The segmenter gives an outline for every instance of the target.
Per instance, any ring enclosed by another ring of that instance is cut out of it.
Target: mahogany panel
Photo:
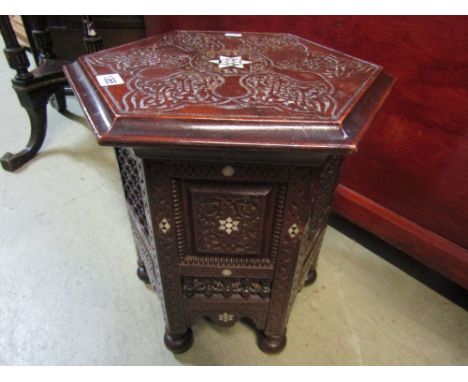
[[[436,270],[445,276],[455,281],[468,290],[468,254],[466,250],[446,239],[361,195],[342,185],[338,185],[334,200],[334,209],[357,224],[366,227],[370,232],[386,241],[391,243],[399,249],[410,254],[428,267]]]
[[[286,32],[293,33],[381,65],[398,79],[393,91],[360,143],[359,152],[345,159],[340,184],[400,217],[394,224],[410,221],[423,229],[411,236],[400,235],[398,239],[384,229],[377,229],[372,219],[359,219],[351,212],[352,206],[346,206],[346,195],[341,194],[343,187],[338,190],[337,212],[395,245],[461,284],[465,282],[461,274],[468,273],[465,260],[468,246],[468,205],[467,201],[468,179],[468,78],[466,71],[468,64],[468,17],[425,16],[256,16],[177,16],[171,17],[146,17],[147,35],[178,28],[195,29]],[[436,246],[429,251],[423,251],[427,237],[420,232],[431,233],[452,245]],[[462,252],[449,249],[458,247]]]
[[[89,110],[96,109],[97,113],[87,111],[86,115],[101,144],[168,145],[214,147],[237,147],[280,151],[284,149],[329,151],[336,148],[344,152],[353,152],[364,131],[390,90],[394,80],[377,65],[341,53],[290,34],[229,33],[211,32],[175,31],[81,57],[65,70],[74,88],[84,90],[76,92],[80,102]]]
[[[265,232],[271,232],[272,227],[272,216],[274,208],[272,195],[273,191],[272,186],[244,185],[234,185],[230,184],[216,185],[200,183],[190,184],[186,185],[187,196],[185,200],[186,208],[191,210],[187,226],[191,232],[193,249],[194,253],[221,255],[261,256],[268,247],[268,242],[259,242],[257,237],[263,237]],[[244,226],[241,231],[239,227],[240,221],[244,221]],[[218,216],[214,221],[213,216]]]

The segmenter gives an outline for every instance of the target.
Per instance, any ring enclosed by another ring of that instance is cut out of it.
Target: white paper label
[[[96,76],[96,78],[98,81],[100,86],[110,86],[117,85],[125,83],[124,82],[120,75],[116,73],[112,74],[100,75]]]
[[[225,33],[225,37],[242,37],[242,34],[241,33],[237,33],[227,32],[229,33]]]

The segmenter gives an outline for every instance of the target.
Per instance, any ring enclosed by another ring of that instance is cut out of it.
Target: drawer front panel
[[[200,183],[196,184],[188,183],[185,188],[184,205],[188,208],[189,222],[188,226],[193,247],[192,251],[196,254],[255,256],[267,256],[269,239],[268,234],[271,230],[274,206],[275,186],[267,185],[268,186],[257,185],[243,186],[227,184]]]
[[[281,167],[274,172],[267,166],[259,166],[236,164],[207,164],[199,163],[189,164],[175,163],[169,165],[168,172],[172,189],[172,197],[179,263],[181,267],[205,268],[208,276],[214,272],[208,270],[212,268],[262,269],[269,270],[273,268],[279,245],[289,171],[287,167]]]

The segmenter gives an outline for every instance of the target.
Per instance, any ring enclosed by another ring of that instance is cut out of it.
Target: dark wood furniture
[[[334,202],[335,211],[468,289],[468,113],[468,77],[465,72],[468,65],[468,18],[440,16],[161,16],[146,16],[147,35],[151,35],[176,29],[227,30],[267,32],[289,32],[382,65],[398,79],[394,90],[362,141],[358,152],[345,160]]]
[[[6,153],[0,160],[3,168],[8,171],[15,171],[35,156],[40,149],[46,136],[47,122],[47,115],[46,108],[49,101],[60,112],[64,112],[66,108],[65,92],[69,88],[62,69],[63,65],[77,58],[79,54],[95,52],[104,47],[109,47],[135,40],[144,36],[143,16],[24,16],[15,18],[16,26],[18,31],[18,23],[22,21],[21,37],[23,46],[19,44],[9,17],[1,15],[0,28],[6,47],[4,51],[11,68],[18,72],[12,82],[21,104],[27,111],[31,125],[31,131],[30,138],[25,148],[16,154]],[[24,47],[26,43],[33,55],[37,65],[34,70],[28,72],[29,62]],[[96,19],[99,25],[100,33],[95,28]]]
[[[192,344],[191,327],[198,317],[205,316],[217,324],[230,326],[240,319],[248,319],[258,331],[258,345],[264,352],[279,352],[285,347],[287,319],[297,291],[315,279],[317,258],[330,210],[330,203],[343,156],[354,151],[365,129],[390,90],[392,79],[377,66],[288,34],[252,34],[178,31],[82,57],[64,70],[101,145],[115,146],[139,260],[138,275],[151,283],[160,296],[166,319],[165,345],[174,352],[186,351]]]
[[[46,106],[52,96],[54,107],[60,112],[65,111],[66,107],[64,88],[66,81],[62,68],[64,61],[57,59],[52,50],[52,46],[45,22],[44,17],[37,16],[31,17],[32,33],[39,55],[37,68],[30,72],[28,68],[30,64],[24,48],[19,45],[8,16],[0,16],[0,28],[5,44],[4,52],[11,68],[16,70],[16,75],[12,81],[13,86],[22,107],[26,108],[31,124],[31,131],[29,140],[25,148],[16,154],[6,153],[0,160],[2,167],[8,171],[14,171],[34,157],[42,145],[46,134],[47,117]]]
[[[81,55],[101,49],[105,49],[141,39],[145,37],[145,32],[144,17],[135,15],[101,15],[91,16],[69,15],[48,15],[47,18],[48,29],[54,46],[54,52],[60,57],[72,61],[77,59]],[[96,35],[99,40],[97,47],[95,39]],[[94,50],[90,49],[90,43],[94,46]]]
[[[468,214],[467,190],[468,144],[465,90],[468,86],[464,68],[468,66],[467,42],[468,26],[467,17],[294,16],[146,16],[146,34],[151,35],[184,28],[191,29],[291,32],[383,65],[399,79],[395,91],[361,144],[359,152],[346,160],[334,202],[334,210],[468,289],[468,230],[466,222]],[[79,16],[47,16],[48,30],[58,57],[73,59],[87,51],[81,41],[82,25]],[[103,46],[108,47],[142,37],[145,31],[141,16],[96,16],[95,20],[103,37]],[[38,147],[34,138],[29,146]],[[39,142],[42,134],[35,134]],[[30,15],[25,21],[30,24]],[[38,52],[32,43],[33,52]],[[30,35],[31,27],[25,31]]]

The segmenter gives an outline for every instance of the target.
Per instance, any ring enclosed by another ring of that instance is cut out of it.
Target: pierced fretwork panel
[[[139,224],[146,238],[149,234],[149,229],[146,211],[147,207],[145,205],[147,199],[144,193],[145,186],[143,170],[141,160],[135,156],[131,148],[117,147],[115,149],[118,162],[125,195],[131,216],[134,221]]]

